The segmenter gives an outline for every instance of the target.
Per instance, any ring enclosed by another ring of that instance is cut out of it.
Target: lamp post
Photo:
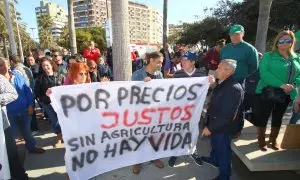
[[[30,28],[32,31],[32,38],[34,41],[35,47],[36,45],[34,34],[34,29],[37,29],[35,28]]]
[[[15,18],[15,20],[17,31],[18,38],[19,44],[19,51],[20,57],[23,63],[24,61],[24,57],[23,52],[21,39],[20,35],[18,22],[16,10],[15,5],[15,1],[13,0],[12,3],[13,1],[13,6]]]

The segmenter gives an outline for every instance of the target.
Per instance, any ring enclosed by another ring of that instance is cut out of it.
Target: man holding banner
[[[133,81],[143,81],[147,82],[151,80],[152,79],[163,79],[163,75],[161,72],[162,65],[163,61],[163,54],[162,54],[159,52],[151,52],[153,53],[146,54],[146,59],[147,63],[145,67],[138,70],[133,73],[132,78]],[[132,168],[132,172],[135,174],[139,174],[142,168],[141,164],[134,164]],[[157,160],[153,160],[152,163],[155,164],[156,167],[160,168],[164,168],[164,165],[162,161],[158,159]]]
[[[231,170],[232,151],[231,148],[231,138],[232,134],[238,132],[239,128],[235,125],[240,122],[237,119],[237,115],[239,107],[242,104],[244,92],[241,85],[232,76],[235,71],[237,65],[235,60],[230,60],[226,59],[221,61],[216,72],[219,83],[213,91],[211,99],[210,106],[208,110],[208,120],[207,124],[202,133],[202,136],[211,136],[211,145],[212,149],[209,157],[203,157],[201,161],[208,163],[213,166],[219,168],[219,176],[215,179],[222,180],[230,180]]]

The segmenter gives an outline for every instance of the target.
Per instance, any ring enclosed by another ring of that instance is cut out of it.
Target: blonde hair
[[[277,35],[273,44],[272,51],[274,52],[278,50],[277,44],[278,44],[279,39],[283,37],[284,36],[289,35],[293,42],[292,43],[292,44],[289,49],[289,54],[295,55],[293,54],[295,54],[294,49],[294,47],[296,40],[295,36],[293,32],[289,30],[285,30],[283,31],[282,31]]]

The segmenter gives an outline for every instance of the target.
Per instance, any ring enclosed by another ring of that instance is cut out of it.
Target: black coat
[[[50,99],[46,94],[47,89],[52,87],[57,86],[63,85],[64,80],[64,76],[60,74],[59,76],[56,72],[53,76],[48,76],[44,74],[40,75],[36,80],[36,82],[34,90],[36,96],[41,102],[45,104],[49,104],[51,103]]]
[[[210,106],[208,110],[208,115],[207,128],[214,134],[218,133],[219,134],[232,134],[238,131],[235,127],[239,127],[234,123],[240,123],[236,117],[237,112],[243,100],[244,92],[241,85],[231,77],[221,83],[221,84],[217,85],[213,92],[211,99]]]
[[[100,82],[100,75],[98,71],[96,72],[98,73],[90,72],[89,72],[91,80],[91,82]]]
[[[29,67],[33,75],[33,78],[36,79],[38,77],[39,73],[39,64],[35,64],[31,66],[29,66]]]

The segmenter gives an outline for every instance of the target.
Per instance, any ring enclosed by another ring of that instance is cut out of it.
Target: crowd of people
[[[218,168],[220,173],[217,179],[224,180],[229,180],[231,175],[231,140],[241,135],[245,118],[257,127],[258,148],[263,151],[267,151],[267,146],[275,150],[280,149],[277,140],[283,116],[290,102],[294,101],[294,112],[290,123],[295,124],[300,117],[300,95],[298,95],[298,87],[300,83],[300,56],[293,51],[296,40],[293,31],[283,31],[279,33],[274,42],[273,49],[269,52],[261,54],[250,44],[243,40],[245,32],[244,27],[240,25],[234,25],[228,30],[231,42],[227,44],[225,39],[217,40],[216,45],[200,56],[196,53],[181,46],[175,46],[173,52],[170,52],[170,47],[168,43],[159,51],[147,53],[142,60],[137,51],[131,54],[133,66],[132,81],[143,81],[147,82],[156,79],[203,77],[209,76],[210,89],[207,96],[207,112],[200,122],[199,130],[202,136],[210,136],[212,149],[209,157],[200,157],[195,150],[191,157],[197,165],[201,166],[206,163]],[[35,132],[38,131],[37,120],[35,109],[36,105],[40,106],[44,114],[48,118],[56,137],[56,141],[52,146],[57,147],[63,147],[63,136],[56,113],[51,105],[50,95],[52,87],[59,86],[106,81],[113,81],[112,64],[113,58],[102,56],[99,49],[95,47],[95,43],[91,41],[89,47],[85,49],[83,53],[70,56],[67,50],[52,49],[50,53],[37,50],[27,55],[24,62],[16,55],[11,56],[7,59],[0,56],[0,98],[9,163],[12,177],[23,180],[28,178],[18,156],[15,140],[18,136],[17,128],[24,140],[29,153],[45,154],[45,150],[37,145],[34,136]],[[271,133],[267,144],[266,139],[266,128],[268,120],[272,113]],[[133,174],[139,174],[142,169],[141,163],[132,166]],[[164,163],[158,159],[151,162],[159,168],[164,168]],[[172,168],[176,163],[177,157],[170,157],[168,163]],[[106,53],[111,55],[111,50]]]

